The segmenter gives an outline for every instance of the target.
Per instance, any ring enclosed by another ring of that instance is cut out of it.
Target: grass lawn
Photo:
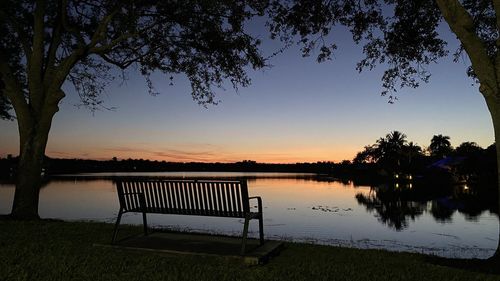
[[[303,244],[287,243],[280,255],[274,258],[266,265],[249,267],[237,262],[222,258],[191,256],[175,256],[122,250],[103,247],[93,247],[93,243],[109,243],[114,225],[101,223],[44,221],[26,222],[7,220],[0,220],[0,281],[29,280],[149,280],[315,280],[469,280],[500,280],[500,275],[481,273],[476,271],[460,269],[461,265],[469,268],[479,262],[441,259],[418,254],[396,253],[379,250],[363,250]],[[140,227],[129,227],[120,231],[137,233],[141,231]],[[437,265],[448,264],[453,266]]]

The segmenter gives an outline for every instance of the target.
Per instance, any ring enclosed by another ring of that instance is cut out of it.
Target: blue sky
[[[253,84],[236,92],[228,85],[225,90],[216,90],[221,103],[216,106],[201,107],[191,99],[188,81],[182,76],[176,76],[172,87],[166,76],[154,74],[155,87],[162,93],[157,96],[149,96],[144,78],[132,71],[129,75],[130,79],[122,86],[118,80],[109,86],[104,98],[106,107],[116,107],[115,111],[98,111],[93,114],[86,109],[74,107],[79,101],[70,86],[66,86],[67,94],[55,116],[46,153],[52,157],[73,158],[109,159],[114,156],[121,158],[138,158],[173,161],[233,162],[248,159],[264,162],[296,162],[339,161],[353,158],[356,152],[390,131],[398,130],[406,134],[410,140],[426,148],[434,134],[450,135],[452,144],[456,146],[465,141],[474,141],[484,148],[494,142],[492,122],[485,103],[476,86],[465,74],[466,62],[453,63],[450,56],[429,67],[433,75],[430,82],[416,89],[404,89],[398,92],[398,102],[389,105],[387,98],[380,96],[382,67],[359,74],[355,69],[356,62],[362,57],[360,47],[353,44],[348,34],[340,30],[336,41],[339,47],[332,60],[318,65],[314,57],[302,58],[297,47],[292,47],[270,61],[273,67],[256,71],[248,70]],[[0,121],[0,156],[18,153],[17,126],[15,122]],[[280,44],[266,39],[263,46],[264,54],[270,54]],[[450,40],[450,50],[456,47],[457,42]],[[446,38],[455,38],[444,30]]]

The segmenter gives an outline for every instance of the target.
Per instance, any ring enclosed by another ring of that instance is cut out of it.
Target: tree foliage
[[[300,44],[304,56],[308,56],[319,50],[317,57],[318,61],[329,60],[336,49],[334,27],[343,25],[350,30],[354,41],[363,46],[364,57],[357,65],[357,70],[371,69],[381,64],[385,69],[382,79],[383,95],[388,94],[390,103],[397,98],[395,94],[401,87],[418,87],[421,82],[428,82],[431,75],[427,67],[450,53],[447,47],[447,38],[443,38],[438,30],[444,19],[444,12],[455,15],[462,10],[469,15],[471,23],[465,27],[482,43],[477,48],[484,48],[489,59],[494,61],[498,50],[496,42],[498,34],[494,7],[491,0],[466,0],[462,1],[446,0],[417,0],[413,1],[393,0],[378,1],[374,0],[365,0],[303,1],[295,0],[277,4],[278,8],[274,10],[275,20],[270,24],[273,36],[283,40],[296,41]],[[471,58],[472,63],[467,67],[467,73],[474,78],[480,78],[488,75],[479,72],[478,59]],[[463,50],[470,54],[481,50],[467,50],[465,45],[461,44],[459,48],[453,52],[456,61],[460,60]]]
[[[356,66],[359,71],[381,65],[386,68],[382,77],[383,95],[388,94],[390,103],[396,98],[395,93],[402,87],[417,87],[431,78],[426,66],[449,54],[447,43],[437,31],[444,18],[438,2],[456,3],[452,1],[418,0],[413,1],[391,0],[282,1],[278,0],[242,1],[160,1],[140,0],[118,1],[65,1],[2,0],[3,9],[0,15],[1,48],[8,66],[28,96],[27,65],[30,61],[31,39],[35,33],[35,15],[36,3],[44,4],[45,19],[42,26],[46,31],[43,40],[44,69],[51,70],[66,63],[70,68],[67,76],[56,84],[60,85],[67,81],[74,85],[84,105],[94,109],[102,105],[100,95],[113,76],[110,67],[117,67],[123,70],[132,66],[138,69],[145,77],[151,93],[156,93],[149,75],[158,70],[171,77],[181,72],[190,79],[193,99],[203,104],[217,102],[214,89],[229,81],[235,88],[248,85],[250,81],[245,67],[262,68],[266,63],[259,51],[260,40],[246,33],[245,22],[256,16],[266,16],[271,37],[284,41],[285,45],[300,44],[303,56],[317,54],[317,61],[329,60],[337,48],[333,30],[335,26],[344,26],[350,30],[354,41],[362,45],[365,56]],[[469,14],[473,30],[484,47],[489,58],[494,59],[498,48],[495,42],[498,36],[494,6],[490,0],[465,0],[460,2],[462,8]],[[0,97],[0,116],[7,117],[12,100],[5,98],[3,91]],[[486,75],[473,70],[474,58],[467,71],[469,75],[478,78]],[[453,54],[458,61],[466,46],[462,45]]]
[[[250,18],[264,12],[265,1],[246,2],[232,1],[151,1],[147,0],[131,1],[74,1],[66,0],[56,1],[2,0],[2,9],[0,13],[0,39],[2,80],[9,84],[0,91],[0,111],[2,118],[10,117],[7,113],[11,109],[14,87],[18,95],[22,91],[28,106],[33,107],[31,101],[45,98],[46,93],[38,94],[31,89],[33,78],[27,79],[31,72],[39,71],[38,77],[47,89],[59,89],[66,82],[72,83],[80,97],[83,105],[95,109],[101,106],[102,101],[100,95],[109,81],[115,78],[113,68],[120,70],[136,67],[145,78],[151,93],[156,93],[150,78],[152,72],[159,71],[171,76],[180,73],[185,74],[190,81],[193,99],[203,104],[216,102],[213,89],[229,81],[235,88],[248,85],[250,80],[246,73],[246,67],[259,68],[264,67],[264,59],[258,49],[260,41],[245,32],[244,23]]]
[[[473,142],[464,142],[455,148],[455,153],[460,156],[468,156],[470,157],[483,152],[483,150],[477,143]]]

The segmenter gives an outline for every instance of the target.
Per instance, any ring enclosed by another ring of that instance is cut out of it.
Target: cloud
[[[77,155],[73,152],[57,151],[51,150],[46,152],[46,154],[50,157],[70,158],[85,158],[89,156],[91,154],[87,153],[80,153]]]
[[[225,153],[215,145],[205,144],[197,145],[199,144],[193,144],[190,146],[182,143],[180,150],[179,148],[169,148],[158,150],[157,148],[153,149],[138,147],[127,147],[127,146],[107,148],[103,149],[109,152],[120,154],[119,156],[123,158],[134,158],[138,157],[146,159],[171,161],[186,162],[213,162],[217,161],[226,162],[232,162],[232,160],[226,157],[226,153]]]
[[[205,143],[185,142],[187,143],[177,143],[159,146],[151,143],[134,143],[113,147],[96,147],[87,149],[83,152],[67,152],[63,150],[57,150],[49,151],[48,155],[53,157],[70,158],[86,158],[106,160],[115,157],[122,159],[129,159],[127,158],[179,162],[219,162],[223,163],[234,162],[245,160],[253,160],[258,162],[271,163],[287,163],[325,161],[330,159],[325,159],[314,150],[305,150],[298,148],[252,148],[224,146]]]

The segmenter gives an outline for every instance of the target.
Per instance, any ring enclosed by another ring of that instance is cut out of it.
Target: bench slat
[[[157,182],[155,183],[158,191],[158,196],[160,203],[160,208],[162,213],[166,212],[165,202],[163,193],[164,189],[162,187],[161,182]]]
[[[231,191],[231,183],[226,183],[225,186],[227,202],[227,208],[228,216],[232,216],[233,214],[232,202]]]
[[[144,184],[146,192],[149,193],[151,199],[151,203],[149,207],[150,207],[152,213],[156,209],[157,205],[155,193],[156,193],[155,191],[154,182],[150,181],[151,182],[147,182]]]
[[[197,215],[200,215],[201,213],[201,209],[199,203],[200,196],[199,192],[199,188],[197,188],[197,184],[196,182],[192,184],[193,199],[192,199],[194,202],[193,208],[194,206],[195,212],[193,212]]]
[[[221,211],[223,216],[226,216],[227,210],[227,205],[225,191],[225,183],[219,183],[219,185],[218,189],[220,190],[221,198],[221,203],[222,205],[220,211]]]
[[[203,207],[204,213],[210,213],[210,207],[208,201],[208,197],[207,184],[205,183],[201,183],[203,196]]]
[[[162,185],[166,192],[166,198],[167,212],[172,213],[174,207],[173,206],[172,194],[172,190],[170,187],[171,182],[162,182]]]
[[[128,205],[128,208],[133,209],[135,209],[137,206],[133,203],[136,203],[133,201],[138,199],[136,198],[138,197],[134,196],[127,195],[126,197],[126,201]],[[130,183],[128,183],[127,186],[126,192],[128,193],[132,193],[134,192],[130,187]]]
[[[141,192],[145,195],[146,199],[146,208],[147,212],[152,212],[152,207],[153,203],[151,199],[151,191],[149,187],[147,186],[148,184],[148,182],[141,182],[139,183]]]
[[[191,214],[190,210],[189,193],[189,183],[187,182],[183,182],[182,186],[183,186],[182,190],[183,196],[183,203],[184,201],[183,210],[184,214],[190,215]]]
[[[236,216],[237,212],[238,212],[236,202],[236,196],[235,194],[236,188],[235,184],[230,184],[231,195],[232,203],[232,208],[233,216]]]
[[[152,187],[153,192],[154,194],[153,199],[154,197],[154,207],[160,210],[162,209],[161,207],[161,203],[159,199],[159,191],[158,187],[157,182],[150,182],[150,184]]]
[[[188,208],[189,209],[191,214],[196,214],[197,211],[195,206],[194,197],[193,192],[194,194],[193,187],[193,183],[187,183],[187,189],[189,197],[187,197],[188,201],[189,201]]]
[[[172,201],[173,205],[172,207],[173,213],[179,213],[179,210],[182,209],[181,194],[181,183],[177,182],[173,182],[169,184],[172,191]]]
[[[215,209],[216,211],[216,196],[214,193],[215,190],[211,184],[207,183],[206,184],[206,185],[208,193],[208,198],[209,206],[208,210],[210,211],[210,214],[215,216],[216,214]]]
[[[163,182],[159,182],[159,185],[162,191],[163,208],[164,212],[169,212],[168,195],[168,190],[165,186],[165,183]]]

